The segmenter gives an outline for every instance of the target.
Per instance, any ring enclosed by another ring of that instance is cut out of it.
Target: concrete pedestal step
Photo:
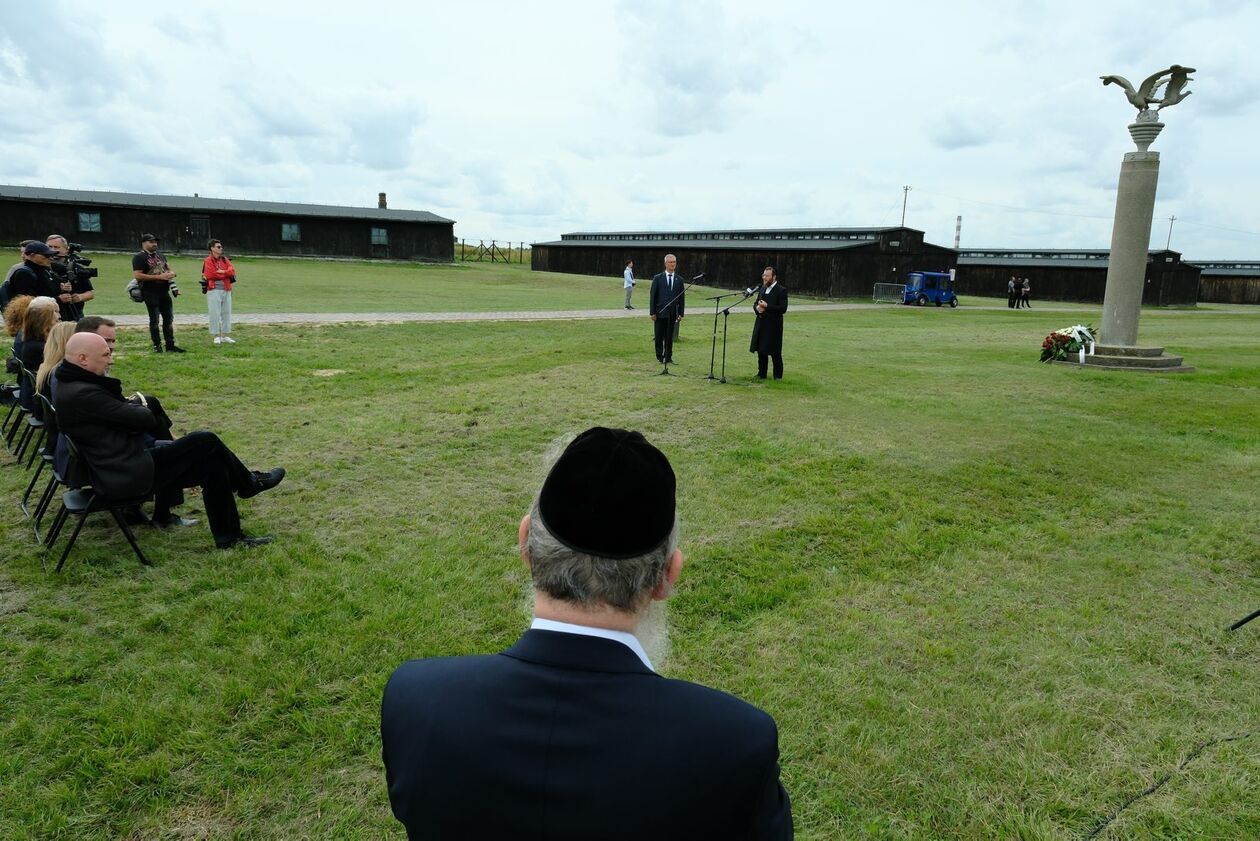
[[[1077,367],[1099,368],[1105,370],[1122,370],[1157,373],[1189,373],[1195,370],[1193,366],[1184,365],[1184,357],[1164,354],[1163,348],[1131,347],[1096,345],[1094,355],[1086,357],[1083,366],[1075,355],[1069,355],[1068,359],[1059,363]]]

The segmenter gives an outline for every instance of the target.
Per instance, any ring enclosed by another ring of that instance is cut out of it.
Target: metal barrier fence
[[[502,244],[495,240],[491,240],[488,244],[483,240],[478,240],[476,245],[469,244],[465,239],[459,239],[457,246],[457,259],[461,261],[482,262],[525,263],[524,259],[527,249],[527,242],[519,242],[514,245],[511,241]]]
[[[904,293],[906,288],[904,284],[884,283],[874,283],[873,298],[873,302],[881,302],[900,303],[904,302]]]

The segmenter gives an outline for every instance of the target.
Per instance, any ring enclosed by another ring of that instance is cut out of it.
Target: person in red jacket
[[[202,271],[203,289],[207,296],[209,315],[209,331],[213,337],[214,344],[235,343],[231,336],[231,291],[235,276],[235,270],[230,260],[224,255],[221,241],[214,239],[208,243],[209,255],[204,259]]]

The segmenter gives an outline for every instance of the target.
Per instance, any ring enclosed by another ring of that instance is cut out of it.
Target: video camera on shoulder
[[[78,280],[89,279],[98,277],[99,272],[97,267],[91,267],[92,259],[81,256],[82,244],[67,242],[68,254],[61,260],[54,260],[51,265],[52,271],[61,278],[68,280]]]

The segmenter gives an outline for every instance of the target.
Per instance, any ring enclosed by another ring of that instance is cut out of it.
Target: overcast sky
[[[1193,258],[1260,258],[1260,165],[1260,2],[1032,2],[980,3],[612,2],[216,3],[46,2],[0,0],[0,183],[369,206],[383,190],[394,208],[428,210],[455,220],[457,237],[546,242],[567,231],[893,225],[900,223],[904,185],[911,185],[905,222],[939,245],[953,245],[955,216],[963,215],[962,247],[1108,248],[1120,159],[1134,148],[1125,128],[1136,113],[1118,88],[1100,84],[1099,75],[1119,74],[1134,82],[1174,63],[1196,67],[1191,96],[1166,112],[1153,245],[1163,247],[1173,214],[1172,247]]]

